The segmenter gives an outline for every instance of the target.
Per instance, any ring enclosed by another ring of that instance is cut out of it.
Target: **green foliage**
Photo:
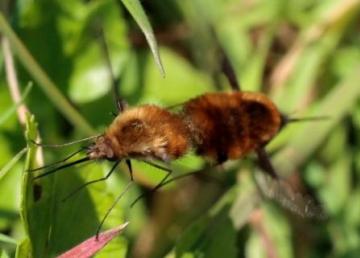
[[[136,184],[119,201],[105,222],[103,230],[115,227],[127,221],[131,221],[125,233],[110,242],[96,257],[290,257],[330,257],[357,258],[360,254],[360,87],[358,77],[360,73],[360,36],[358,32],[360,17],[360,0],[297,1],[195,0],[161,1],[110,0],[84,1],[76,0],[6,1],[0,4],[0,36],[8,38],[16,61],[15,66],[20,87],[34,80],[34,87],[24,87],[20,103],[14,103],[10,94],[4,52],[0,54],[0,257],[54,257],[79,244],[94,235],[100,221],[130,180],[124,163],[109,180],[89,186],[63,202],[67,196],[85,182],[103,177],[112,168],[108,161],[74,166],[43,178],[33,179],[44,171],[30,171],[42,165],[42,153],[46,165],[61,160],[78,149],[81,144],[56,149],[40,148],[31,141],[40,139],[47,144],[60,144],[100,133],[113,121],[110,113],[116,110],[113,103],[112,80],[103,45],[105,39],[116,84],[121,96],[132,105],[151,103],[178,108],[185,101],[204,92],[230,90],[229,83],[221,72],[220,49],[224,52],[233,66],[242,90],[265,92],[283,112],[293,117],[328,116],[328,120],[290,124],[267,146],[274,166],[280,174],[287,177],[292,190],[286,198],[294,203],[308,194],[322,206],[327,216],[324,220],[300,218],[269,198],[263,198],[258,188],[259,170],[252,156],[242,161],[227,162],[220,168],[207,169],[205,161],[191,153],[171,165],[176,176],[204,169],[204,176],[176,181],[155,194],[141,200],[131,209],[130,204],[141,192],[141,187],[150,188],[164,176],[163,172],[140,162],[132,162]],[[25,129],[19,125],[15,113],[19,104],[25,104],[29,110]],[[77,154],[68,161],[74,161],[83,156]]]

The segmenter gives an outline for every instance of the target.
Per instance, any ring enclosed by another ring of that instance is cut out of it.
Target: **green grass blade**
[[[164,77],[165,73],[161,60],[158,49],[158,47],[152,28],[148,19],[139,1],[137,0],[121,0],[121,1],[132,16],[135,20],[143,32],[149,45],[153,55],[158,68],[159,68],[160,72]]]
[[[17,103],[16,103],[6,111],[0,116],[0,125],[1,125],[10,117],[15,113],[17,108],[22,104],[28,95],[33,86],[32,82],[29,82],[25,89],[19,102]]]
[[[27,149],[28,148],[24,148],[16,154],[1,170],[0,168],[0,180],[4,177],[17,162],[22,158],[25,153]]]
[[[7,252],[5,251],[14,252],[17,247],[17,241],[14,239],[6,235],[0,233],[0,257],[7,257]],[[1,255],[1,248],[3,253]]]
[[[17,245],[17,241],[14,239],[6,235],[0,233],[0,244],[1,246],[5,244],[10,245]]]
[[[36,61],[17,36],[7,22],[4,17],[0,11],[0,30],[2,34],[8,38],[12,47],[18,56],[21,63],[22,63],[29,73],[38,83],[41,88],[44,92],[63,115],[76,127],[84,133],[88,135],[93,135],[94,131],[88,123],[68,101],[62,94],[58,89],[58,88],[55,84],[48,76]]]

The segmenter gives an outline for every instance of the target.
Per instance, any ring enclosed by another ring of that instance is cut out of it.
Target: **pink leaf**
[[[113,229],[111,229],[100,234],[99,235],[97,240],[95,235],[94,236],[86,240],[80,244],[76,246],[59,256],[56,258],[87,258],[92,256],[100,250],[107,244],[115,237],[121,233],[127,226],[129,222],[127,222]]]

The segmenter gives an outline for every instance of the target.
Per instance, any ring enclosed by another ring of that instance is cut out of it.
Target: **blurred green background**
[[[261,180],[254,155],[240,161],[227,162],[222,167],[209,168],[204,160],[191,154],[171,164],[177,175],[199,170],[198,174],[176,182],[141,200],[131,209],[130,204],[142,191],[149,190],[164,176],[164,172],[134,161],[134,176],[137,183],[122,199],[105,222],[104,230],[130,220],[126,232],[112,241],[95,257],[284,257],[332,257],[355,258],[360,256],[360,0],[290,0],[206,0],[122,0],[0,0],[0,34],[2,46],[0,54],[0,257],[54,257],[94,235],[100,220],[129,180],[126,167],[122,166],[117,173],[104,183],[95,184],[64,202],[63,198],[82,183],[105,175],[111,166],[106,161],[67,169],[32,183],[24,169],[41,166],[41,152],[35,159],[33,146],[25,161],[25,125],[19,121],[10,92],[14,87],[7,79],[10,73],[5,54],[14,54],[16,76],[21,92],[28,90],[23,102],[34,117],[28,120],[28,138],[35,139],[37,122],[39,135],[45,144],[59,144],[101,133],[111,122],[116,111],[104,46],[106,42],[120,95],[131,105],[150,103],[166,106],[176,105],[205,92],[231,90],[230,85],[221,71],[222,50],[233,66],[242,90],[265,92],[284,113],[294,117],[329,116],[327,121],[292,124],[285,128],[267,147],[275,167],[292,188]],[[80,144],[57,149],[42,148],[46,165],[59,160],[78,148]],[[257,183],[266,191],[275,186],[275,198],[264,197],[259,191]],[[305,211],[308,200],[316,203],[312,210]],[[319,204],[326,216],[322,218],[306,218],[311,216],[320,217]],[[298,214],[289,211],[299,208]],[[25,87],[33,81],[33,88]]]

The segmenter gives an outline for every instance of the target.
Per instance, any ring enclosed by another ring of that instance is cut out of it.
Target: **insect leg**
[[[169,172],[171,172],[171,169],[168,168],[157,164],[147,160],[140,160],[143,162],[149,164],[149,165],[159,169],[162,170]]]
[[[186,178],[192,176],[201,176],[203,180],[205,180],[221,184],[221,183],[219,179],[209,175],[205,174],[207,173],[202,173],[206,170],[202,169],[200,170],[194,171],[184,174],[173,177],[163,182],[161,186],[162,187],[175,181]]]
[[[115,200],[112,205],[107,211],[100,223],[96,231],[96,240],[98,240],[98,237],[101,229],[106,219],[109,215],[112,210],[116,205],[119,201],[130,188],[130,187],[134,182],[135,181],[130,181],[126,186],[123,192],[121,192],[117,198]]]
[[[279,177],[271,163],[271,162],[268,155],[263,147],[261,147],[256,150],[259,165],[263,171],[270,175],[271,177],[275,179],[279,179]]]
[[[221,69],[222,73],[226,76],[229,82],[232,89],[238,91],[240,91],[240,86],[237,80],[235,72],[228,57],[225,52],[220,46],[221,64]]]
[[[172,173],[172,170],[169,168],[164,167],[148,161],[143,161],[149,164],[166,172],[167,173],[157,185],[149,191],[152,193],[159,189],[159,188],[163,186],[164,182],[166,182],[166,181]],[[131,203],[130,207],[133,207],[137,202],[138,201],[146,195],[146,193],[144,193],[139,196]]]
[[[121,161],[116,161],[112,168],[110,170],[104,177],[87,182],[82,185],[74,190],[63,199],[62,200],[62,201],[66,201],[67,200],[74,195],[84,188],[91,184],[107,180],[115,170],[118,165],[120,162]]]
[[[125,161],[129,171],[130,175],[131,182],[132,181],[134,181],[133,174],[132,166],[131,163],[130,159],[126,159]]]

